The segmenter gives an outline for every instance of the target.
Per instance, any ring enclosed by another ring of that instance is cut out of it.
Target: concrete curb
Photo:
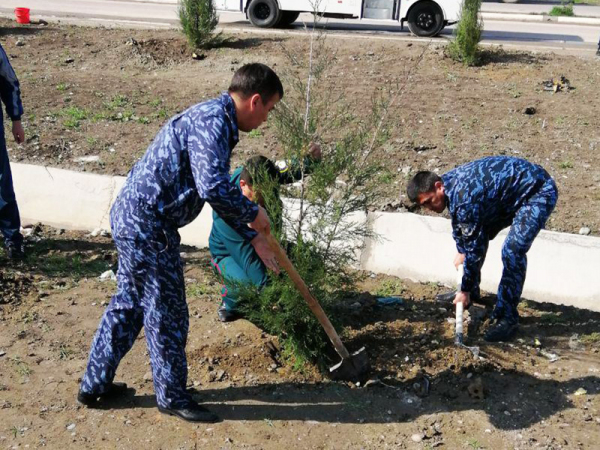
[[[563,24],[584,25],[600,25],[600,18],[586,17],[574,17],[550,16],[546,14],[533,14],[511,13],[500,13],[489,12],[480,14],[483,20],[500,21],[542,22],[554,22]]]
[[[13,163],[11,167],[23,223],[41,222],[56,227],[91,231],[97,228],[109,229],[108,212],[124,181],[124,177],[114,177],[25,164]],[[352,220],[368,220],[380,239],[366,241],[360,258],[360,269],[394,275],[424,282],[442,282],[452,286],[456,275],[452,263],[456,251],[452,237],[450,220],[405,213],[388,213],[376,212],[357,216]],[[569,305],[600,312],[600,278],[597,271],[600,266],[600,238],[542,231],[528,255],[529,267],[523,297],[537,301]],[[506,231],[491,243],[482,275],[482,288],[495,293],[502,272],[501,249]],[[207,204],[198,219],[180,231],[183,243],[200,247],[207,247],[212,220],[212,210]],[[286,207],[294,209],[294,200],[287,200]]]

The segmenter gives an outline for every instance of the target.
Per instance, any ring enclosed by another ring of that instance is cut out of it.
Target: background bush
[[[213,0],[179,0],[179,6],[178,13],[183,32],[187,38],[190,45],[196,49],[207,48],[217,43],[220,39],[220,34],[215,34],[215,30],[218,24],[218,17]]]
[[[479,63],[479,44],[483,28],[483,22],[479,15],[481,4],[481,0],[463,0],[459,22],[454,33],[455,37],[453,41],[448,45],[447,50],[451,58],[457,61],[463,62],[465,65],[472,66]]]

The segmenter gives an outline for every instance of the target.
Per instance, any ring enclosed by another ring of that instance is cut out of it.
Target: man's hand
[[[19,144],[23,143],[25,139],[25,135],[24,130],[22,124],[20,120],[16,120],[12,122],[12,133],[16,142]]]
[[[270,222],[265,209],[259,205],[259,211],[254,221],[249,224],[250,228],[254,229],[257,233],[270,234]]]
[[[280,271],[275,254],[271,249],[266,239],[264,234],[258,234],[251,242],[257,254],[260,258],[267,268],[279,275]]]
[[[454,300],[453,303],[456,304],[460,302],[464,304],[465,309],[470,303],[470,293],[461,291],[460,291],[458,292],[457,292]]]
[[[308,156],[309,156],[314,160],[319,162],[322,158],[322,150],[320,145],[316,143],[311,143],[309,147]]]
[[[458,252],[454,259],[454,262],[453,262],[457,270],[460,265],[464,263],[465,259],[465,255]]]

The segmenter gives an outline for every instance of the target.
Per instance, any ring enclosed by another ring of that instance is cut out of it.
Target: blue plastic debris
[[[378,297],[377,300],[378,305],[383,306],[403,305],[404,299],[400,297]]]

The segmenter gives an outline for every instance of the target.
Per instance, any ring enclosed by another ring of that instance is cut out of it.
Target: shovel
[[[286,271],[325,331],[338,354],[343,359],[339,363],[329,369],[331,378],[335,380],[342,380],[356,382],[361,382],[365,380],[370,368],[370,364],[364,347],[351,355],[346,348],[319,303],[314,297],[278,242],[271,234],[267,234],[266,238],[271,248],[274,252],[282,268]]]
[[[479,357],[480,350],[478,346],[471,347],[464,345],[463,322],[464,303],[460,302],[456,304],[456,310],[455,341],[455,345],[466,349],[472,352],[475,357]],[[460,264],[457,271],[457,291],[460,291],[463,277],[464,273],[464,268],[463,264]]]

